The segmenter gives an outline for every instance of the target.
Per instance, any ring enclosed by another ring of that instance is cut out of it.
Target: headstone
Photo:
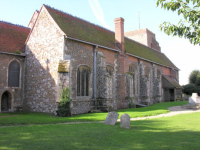
[[[121,115],[120,120],[120,127],[123,128],[129,129],[130,127],[130,116],[128,114],[124,113],[125,114]]]
[[[114,112],[109,112],[104,123],[105,124],[111,125],[115,125],[115,124],[117,121],[119,114],[118,113],[113,111]]]

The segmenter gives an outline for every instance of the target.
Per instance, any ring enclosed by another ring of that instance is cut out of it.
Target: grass
[[[74,117],[54,117],[49,114],[41,113],[35,113],[29,112],[31,113],[26,112],[28,113],[0,113],[0,126],[12,125],[25,124],[51,124],[58,123],[71,122],[90,121],[103,121],[106,119],[107,113],[91,113],[73,116]],[[125,109],[119,110],[117,111],[119,114],[119,118],[123,113],[127,113],[132,118],[138,117],[151,116],[169,112],[168,107],[182,105],[189,103],[187,102],[166,102],[168,103],[163,103],[155,104],[149,107],[138,108],[134,109]],[[11,116],[9,117],[3,117],[1,116]]]
[[[79,149],[90,150],[100,150],[104,149],[109,150],[115,149],[124,150],[133,150],[131,149],[140,150],[154,150],[159,149],[166,150],[195,150],[200,149],[199,141],[200,139],[200,113],[194,113],[190,114],[178,115],[176,116],[159,118],[155,119],[149,119],[131,122],[131,127],[129,130],[120,128],[120,124],[118,123],[114,126],[105,125],[102,123],[88,123],[68,125],[38,125],[18,127],[12,127],[0,128],[0,149],[16,149],[21,150],[26,149],[35,150],[52,149],[60,150],[64,149],[75,150]]]

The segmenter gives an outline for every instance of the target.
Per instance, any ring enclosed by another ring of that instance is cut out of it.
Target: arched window
[[[161,74],[159,70],[157,68],[157,79],[160,80],[161,76]]]
[[[107,65],[106,67],[106,71],[108,75],[107,76],[107,80],[106,78],[107,82],[107,91],[106,89],[107,93],[107,98],[112,98],[113,96],[113,74],[114,68],[113,70],[112,66]]]
[[[148,82],[149,78],[149,75],[150,71],[148,67],[145,67],[145,76]]]
[[[77,71],[77,96],[89,96],[89,82],[90,68],[86,66],[79,66],[78,70]]]
[[[20,66],[18,62],[16,61],[12,61],[9,66],[8,73],[8,87],[19,87],[20,75]]]
[[[136,70],[134,65],[130,65],[129,67],[129,71],[132,77],[132,79],[130,79],[130,97],[134,97],[133,96],[135,93],[135,70]]]
[[[156,95],[160,95],[161,87],[161,74],[159,70],[157,68],[157,77],[158,80],[157,83],[158,81],[157,86],[156,88],[157,88],[156,92],[157,91]]]

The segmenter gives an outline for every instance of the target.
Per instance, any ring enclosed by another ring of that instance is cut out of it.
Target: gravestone
[[[112,125],[116,125],[115,124],[117,121],[119,114],[118,113],[113,111],[114,112],[109,112],[107,116],[105,122],[104,120],[104,124]]]
[[[120,120],[120,127],[123,128],[129,129],[130,127],[130,116],[128,114],[124,113],[125,114],[121,115]]]

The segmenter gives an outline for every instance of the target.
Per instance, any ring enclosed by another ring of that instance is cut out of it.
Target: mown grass
[[[115,126],[105,125],[102,123],[94,123],[51,125],[36,125],[30,126],[12,127],[8,127],[0,128],[0,149],[16,149],[20,150],[27,149],[31,150],[34,149],[41,150],[45,149],[58,150],[66,149],[73,150],[81,149],[88,150],[100,150],[104,149],[109,150],[117,149],[122,150],[133,150],[131,149],[140,150],[185,150],[196,150],[200,149],[199,141],[200,139],[200,113],[194,113],[190,114],[178,115],[176,116],[159,118],[155,119],[149,119],[137,121],[131,121],[131,129],[126,129],[120,128],[120,123],[117,123]]]
[[[107,113],[91,113],[73,116],[74,117],[54,117],[50,114],[40,113],[27,112],[23,112],[21,113],[0,113],[0,126],[10,125],[27,124],[48,124],[53,123],[51,124],[58,123],[70,122],[97,121],[102,121],[106,119]],[[150,116],[156,115],[169,112],[168,107],[182,105],[189,103],[187,102],[166,102],[168,103],[163,103],[155,104],[149,107],[138,108],[134,109],[126,109],[118,110],[117,112],[119,113],[119,117],[124,113],[125,113],[129,114],[131,118],[139,117]],[[10,117],[5,117],[5,116],[9,116]]]

